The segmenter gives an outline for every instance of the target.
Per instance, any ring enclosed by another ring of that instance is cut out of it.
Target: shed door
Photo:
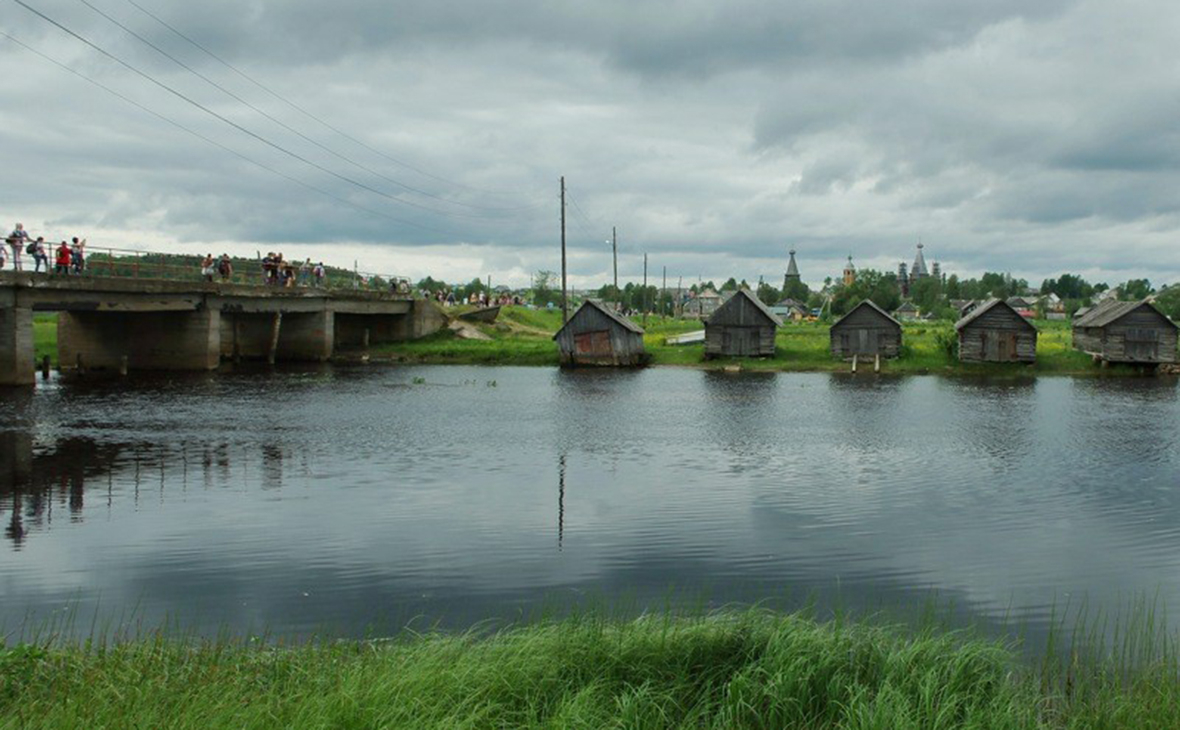
[[[858,341],[857,350],[857,354],[874,354],[877,350],[877,334],[876,330],[862,329],[857,332]]]
[[[733,356],[748,356],[756,354],[757,332],[756,328],[738,327],[731,327],[724,330],[723,337],[723,353]]]
[[[610,356],[612,352],[609,330],[585,332],[575,335],[575,351],[576,355],[597,356]]]
[[[1158,356],[1158,330],[1152,329],[1133,329],[1126,330],[1125,337],[1125,355],[1127,359],[1135,361],[1155,361]]]

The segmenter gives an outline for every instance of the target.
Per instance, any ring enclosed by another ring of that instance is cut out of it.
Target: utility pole
[[[566,213],[565,190],[564,176],[561,176],[560,185],[561,227],[561,261],[562,269],[561,273],[562,279],[562,309],[563,325],[568,322],[567,270],[566,253]]]
[[[648,308],[647,301],[647,279],[648,257],[646,252],[644,255],[644,268],[643,291],[643,326],[646,327],[647,312]]]
[[[612,250],[613,262],[614,284],[616,295],[616,297],[619,297],[618,285],[617,262],[617,237],[616,228],[612,225]]]
[[[662,285],[660,295],[658,299],[661,304],[661,316],[666,316],[666,310],[663,309],[662,302],[662,298],[666,293],[667,287],[666,268],[666,264],[663,268],[663,272]]]
[[[677,308],[682,307],[683,301],[683,291],[682,293],[683,276],[681,275],[678,280],[678,291],[676,300],[673,305],[673,314],[676,315]],[[682,315],[682,308],[681,310],[680,309]]]

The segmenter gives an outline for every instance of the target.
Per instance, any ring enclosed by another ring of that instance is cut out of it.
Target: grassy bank
[[[448,329],[419,340],[373,347],[372,355],[408,363],[556,366],[559,358],[552,337],[561,325],[561,311],[506,307],[496,323],[473,325],[487,336],[487,340],[462,339]],[[946,346],[954,337],[953,323],[947,322],[905,324],[902,357],[882,363],[883,373],[930,373],[994,375],[1016,377],[1038,374],[1134,374],[1138,371],[1129,367],[1098,368],[1089,356],[1073,349],[1070,326],[1064,322],[1036,322],[1039,330],[1036,365],[968,364],[958,362]],[[779,329],[776,340],[776,357],[764,359],[728,359],[704,360],[703,345],[665,345],[667,336],[702,329],[698,321],[651,317],[646,320],[645,348],[652,356],[652,365],[721,368],[738,364],[746,370],[797,372],[847,372],[850,364],[831,358],[827,323],[790,323]],[[37,361],[47,354],[56,365],[56,315],[38,314],[33,321]]]
[[[68,648],[25,645],[0,651],[0,726],[28,728],[127,727],[214,728],[504,727],[945,728],[1180,728],[1180,692],[1174,659],[1157,656],[1132,669],[1074,655],[1052,671],[1022,663],[1010,647],[953,633],[907,630],[853,623],[819,623],[797,616],[752,611],[690,620],[651,616],[631,623],[584,617],[508,630],[488,637],[428,635],[381,643],[333,643],[290,648],[259,647],[225,640],[198,644],[158,640]]]
[[[445,330],[422,340],[383,346],[374,351],[379,355],[405,362],[528,365],[557,365],[558,359],[552,336],[561,325],[561,312],[505,308],[496,324],[478,326],[491,340],[464,340]],[[1104,371],[1093,364],[1090,357],[1073,349],[1070,325],[1064,322],[1040,322],[1036,365],[968,364],[958,362],[947,345],[954,340],[955,332],[951,322],[905,324],[902,357],[884,362],[881,370],[892,373],[951,373],[1020,376],[1036,374],[1108,374],[1135,373],[1131,368],[1114,368]],[[790,323],[778,330],[775,358],[704,360],[703,344],[665,345],[667,336],[702,329],[700,322],[650,316],[646,321],[645,348],[652,356],[652,364],[716,368],[739,364],[745,370],[826,372],[847,371],[851,365],[831,357],[828,325],[823,323]]]

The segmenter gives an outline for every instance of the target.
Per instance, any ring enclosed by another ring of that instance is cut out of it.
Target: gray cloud
[[[1148,274],[1157,283],[1180,277],[1180,254],[1170,251],[1180,213],[1169,192],[1179,182],[1180,138],[1173,125],[1180,82],[1159,70],[1178,36],[1171,5],[1145,0],[1110,7],[1082,0],[1032,4],[1004,0],[960,6],[927,0],[898,3],[602,2],[557,6],[507,0],[480,4],[255,2],[194,4],[152,0],[145,7],[320,118],[399,162],[345,139],[194,49],[122,0],[104,0],[96,5],[268,113],[368,169],[356,167],[257,115],[146,47],[77,2],[38,0],[32,4],[177,90],[323,168],[396,198],[382,197],[264,145],[142,80],[14,5],[6,15],[5,30],[88,76],[275,171],[270,172],[174,128],[0,38],[0,62],[13,71],[0,79],[5,160],[20,173],[0,216],[23,220],[51,238],[83,231],[94,240],[167,248],[253,251],[286,245],[306,251],[361,250],[380,269],[459,280],[482,274],[522,284],[531,270],[557,268],[557,177],[566,174],[572,194],[568,231],[578,285],[600,284],[609,268],[609,228],[618,225],[624,243],[622,269],[634,273],[643,250],[676,275],[777,280],[794,245],[812,282],[834,273],[849,252],[863,265],[895,267],[920,236],[949,269],[968,275],[1003,269],[1034,280],[1069,269],[1112,281]]]

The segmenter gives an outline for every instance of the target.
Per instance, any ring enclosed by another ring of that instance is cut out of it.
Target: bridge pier
[[[333,354],[335,339],[335,314],[327,309],[321,311],[289,313],[282,315],[281,329],[278,334],[276,355],[279,360],[306,361],[327,361]]]
[[[21,306],[17,294],[13,289],[0,292],[0,385],[27,385],[35,383],[35,364],[32,310],[30,306]]]
[[[220,311],[202,307],[193,312],[103,312],[67,311],[59,313],[58,326],[59,364],[83,362],[88,370],[212,370],[219,365],[221,344]]]

